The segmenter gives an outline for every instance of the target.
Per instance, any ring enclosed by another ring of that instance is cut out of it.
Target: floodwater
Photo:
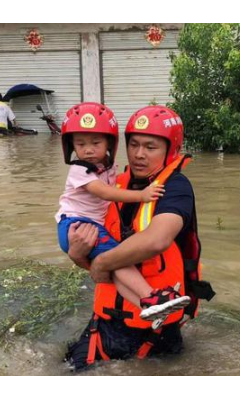
[[[127,361],[114,361],[100,365],[81,375],[240,375],[240,290],[240,230],[239,226],[240,172],[240,155],[231,155],[198,153],[194,155],[194,162],[188,166],[185,173],[191,180],[195,191],[199,225],[199,232],[202,244],[203,279],[211,281],[217,294],[210,304],[202,302],[199,318],[184,326],[183,333],[185,348],[181,355],[141,361],[134,359]],[[6,268],[6,259],[4,254],[14,254],[15,262],[17,257],[39,260],[61,267],[72,266],[70,260],[58,248],[54,215],[58,208],[58,197],[63,190],[68,168],[64,165],[59,137],[46,134],[35,136],[0,138],[0,268]],[[8,351],[0,350],[0,374],[11,375],[69,375],[70,373],[61,361],[65,350],[67,341],[77,337],[86,324],[91,314],[91,308],[93,285],[89,279],[84,293],[86,306],[75,315],[71,315],[53,326],[50,333],[38,339],[33,340],[18,336]],[[125,150],[119,149],[118,160],[120,172],[126,162]]]

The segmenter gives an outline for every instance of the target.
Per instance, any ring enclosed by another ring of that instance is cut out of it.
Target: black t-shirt
[[[154,214],[155,215],[166,213],[171,213],[179,215],[183,218],[183,227],[176,239],[181,248],[181,243],[184,242],[185,235],[191,222],[192,218],[194,202],[194,197],[193,190],[191,184],[187,178],[182,174],[176,171],[168,180],[165,185],[165,189],[166,191],[163,197],[160,198],[157,202]],[[122,208],[121,214],[122,216],[122,220],[125,226],[130,227],[132,220],[136,214],[140,203],[125,203]],[[131,180],[128,189],[137,189],[136,180]],[[145,186],[145,187],[149,184],[145,179],[145,184],[142,182],[141,190]]]
[[[189,225],[191,221],[192,215],[193,210],[194,198],[193,190],[191,184],[187,178],[183,174],[179,173],[174,173],[169,179],[165,185],[165,189],[166,191],[163,197],[158,200],[155,210],[154,215],[165,213],[171,213],[179,215],[183,218],[183,222],[184,224],[183,229],[186,229]]]

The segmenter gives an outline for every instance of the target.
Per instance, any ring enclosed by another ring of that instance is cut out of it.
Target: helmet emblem
[[[141,116],[136,120],[135,125],[135,129],[137,129],[142,130],[147,128],[149,124],[149,119],[145,116],[143,115]]]
[[[96,124],[96,122],[95,118],[92,114],[88,113],[83,115],[80,121],[80,126],[84,128],[94,128]]]

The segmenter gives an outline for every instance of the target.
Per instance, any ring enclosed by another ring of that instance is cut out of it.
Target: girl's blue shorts
[[[61,248],[64,252],[68,253],[69,247],[68,234],[69,228],[71,224],[79,221],[83,223],[89,223],[97,226],[99,231],[98,238],[95,245],[91,251],[88,256],[91,259],[95,258],[98,255],[115,247],[119,244],[109,233],[105,228],[105,227],[97,223],[89,218],[83,217],[67,217],[63,214],[59,223],[58,224],[58,236],[59,244]]]

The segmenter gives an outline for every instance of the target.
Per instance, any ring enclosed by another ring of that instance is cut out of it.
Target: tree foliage
[[[205,150],[215,150],[220,147],[229,152],[240,152],[240,24],[223,24],[209,23],[199,24],[186,24],[180,35],[178,45],[180,51],[178,55],[172,53],[171,58],[173,65],[171,76],[172,89],[171,91],[174,101],[171,105],[182,117],[185,128],[186,145]]]

